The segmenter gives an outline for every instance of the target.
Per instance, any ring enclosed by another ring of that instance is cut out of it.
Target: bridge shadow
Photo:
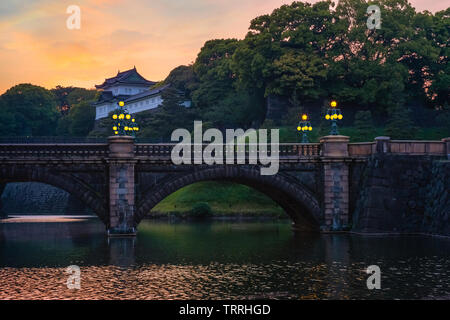
[[[24,166],[18,166],[11,168],[5,167],[0,169],[0,185],[4,188],[10,183],[39,183],[43,185],[52,186],[69,194],[72,202],[77,202],[79,206],[87,208],[94,213],[106,224],[108,223],[108,219],[106,199],[101,193],[94,189],[82,179],[73,174],[69,173],[55,172],[50,169],[38,167],[34,168],[32,166],[28,167]],[[104,183],[97,183],[101,186]]]

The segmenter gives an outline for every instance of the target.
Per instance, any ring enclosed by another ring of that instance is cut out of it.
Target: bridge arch
[[[54,186],[63,190],[74,196],[95,212],[102,222],[108,225],[108,214],[103,200],[92,190],[88,186],[71,175],[63,173],[54,173],[49,169],[41,167],[5,167],[0,169],[0,182],[4,183],[13,182],[39,182]]]
[[[137,203],[136,209],[135,220],[136,225],[147,215],[150,210],[166,197],[172,193],[186,186],[200,181],[215,180],[229,181],[249,186],[263,193],[272,199],[281,206],[293,221],[296,227],[307,230],[318,231],[321,221],[321,210],[317,197],[303,185],[282,173],[270,176],[261,175],[259,167],[229,166],[212,167],[204,168],[189,172],[182,172],[172,176],[143,193],[141,201]]]

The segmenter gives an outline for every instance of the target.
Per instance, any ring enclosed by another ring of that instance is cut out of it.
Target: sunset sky
[[[59,84],[90,88],[102,82],[104,78],[114,76],[118,70],[125,70],[136,66],[139,72],[148,79],[156,81],[164,79],[173,68],[182,64],[188,64],[195,60],[197,54],[206,40],[217,38],[244,38],[251,19],[259,15],[269,13],[275,8],[293,2],[289,0],[68,0],[0,0],[0,94],[17,83],[31,83],[51,88]],[[419,11],[426,10],[434,12],[447,8],[450,4],[450,0],[412,0],[411,2]],[[81,9],[81,30],[66,29],[67,14],[65,9],[70,5],[78,5]]]

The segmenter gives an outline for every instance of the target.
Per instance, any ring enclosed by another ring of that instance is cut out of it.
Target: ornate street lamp
[[[339,134],[337,126],[337,119],[342,120],[343,116],[341,113],[340,109],[337,109],[337,103],[334,99],[330,104],[330,108],[327,110],[327,114],[325,115],[325,119],[327,120],[331,120],[332,126],[331,124],[331,128],[330,135],[337,135]]]
[[[309,143],[308,136],[307,138],[307,133],[308,131],[312,131],[312,127],[309,120],[308,121],[308,116],[305,114],[303,114],[299,123],[297,127],[297,130],[303,132],[302,137],[302,143]]]
[[[135,137],[137,131],[139,131],[139,128],[134,118],[130,115],[125,107],[124,108],[125,104],[122,100],[118,102],[118,107],[112,117],[115,121],[112,128],[115,135],[122,135],[131,136]]]

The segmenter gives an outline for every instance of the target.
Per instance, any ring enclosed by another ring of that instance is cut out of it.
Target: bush
[[[212,210],[208,204],[209,203],[201,202],[199,203],[197,203],[192,207],[191,212],[191,216],[195,218],[201,218],[199,219],[207,218],[212,216]]]

